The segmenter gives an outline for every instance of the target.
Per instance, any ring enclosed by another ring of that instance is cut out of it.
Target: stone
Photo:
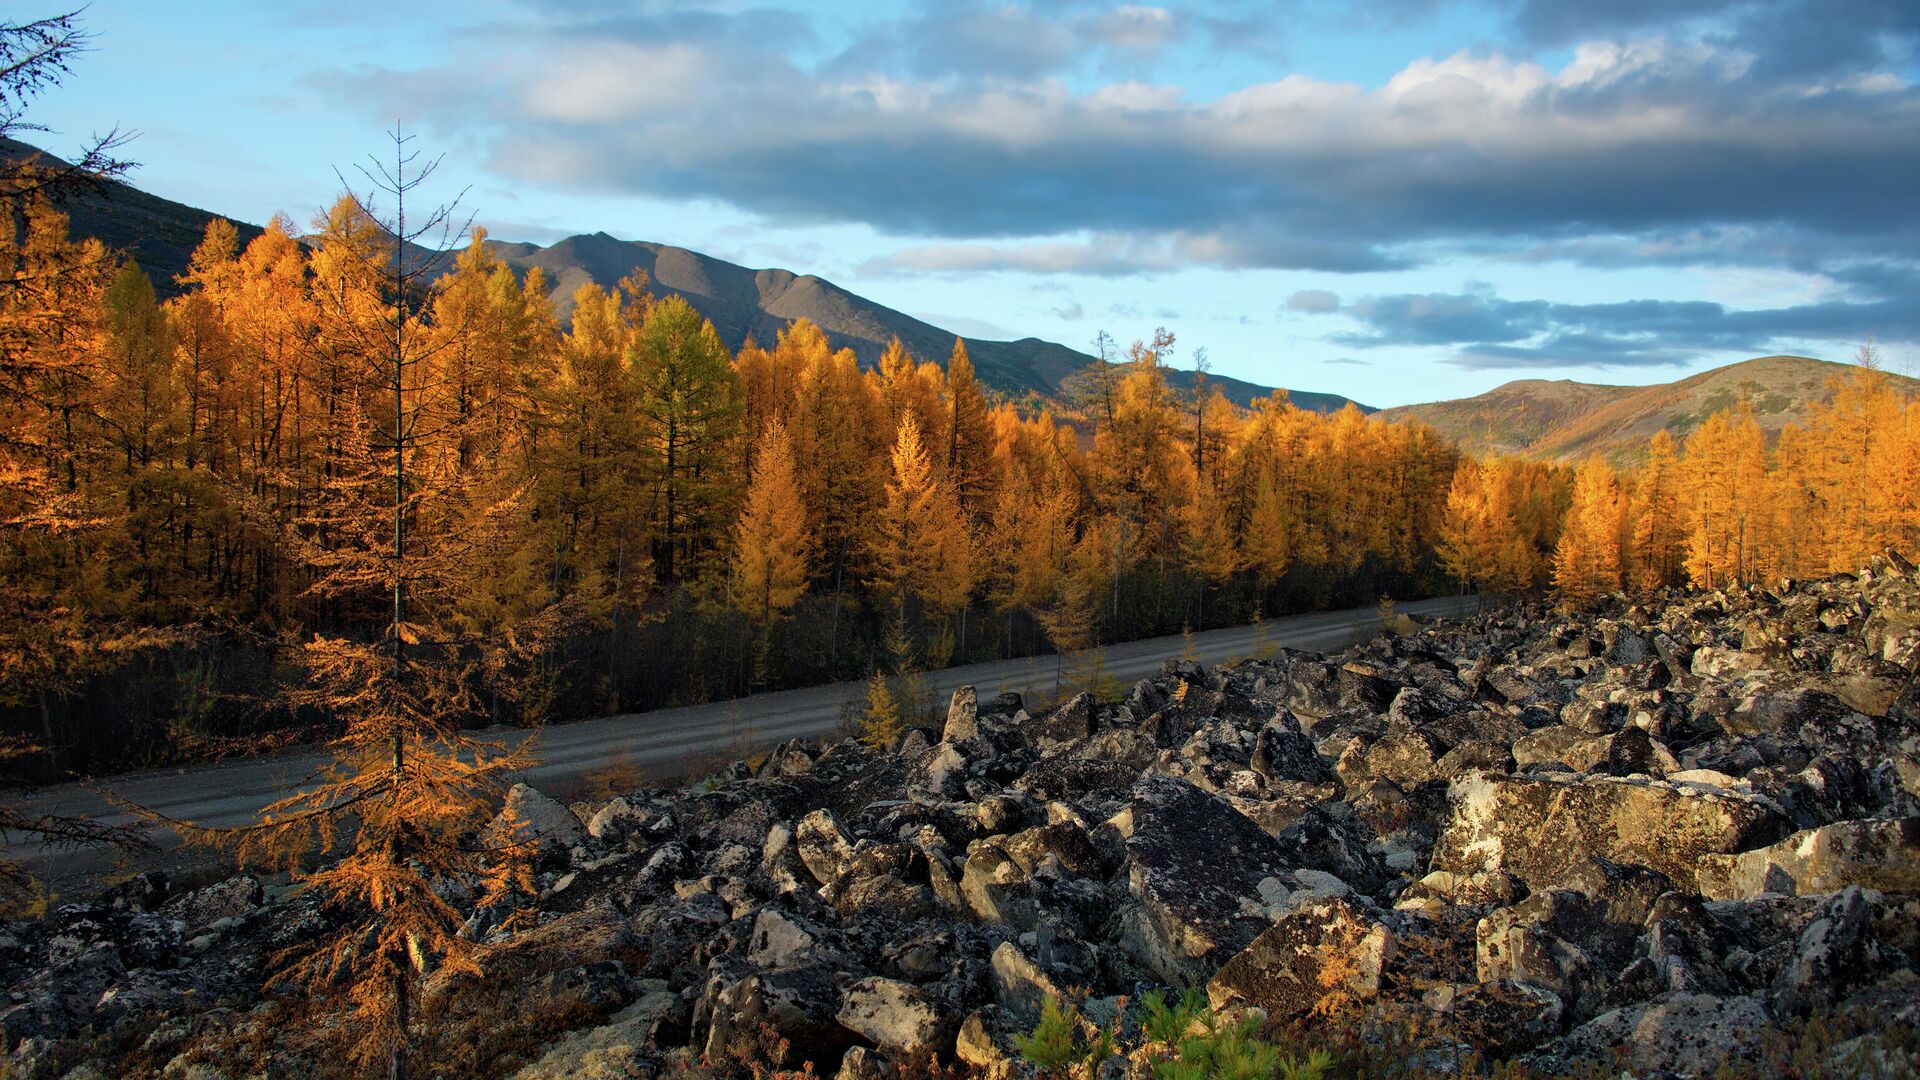
[[[812,877],[823,886],[832,884],[844,874],[853,853],[853,843],[845,828],[831,810],[821,809],[808,814],[795,826],[793,837],[795,849],[801,862]]]
[[[582,843],[588,835],[587,829],[567,807],[551,797],[523,783],[516,783],[508,792],[502,809],[489,827],[488,835],[496,845],[529,841],[544,852],[564,851]]]
[[[1082,692],[1051,712],[1041,717],[1031,719],[1022,726],[1022,733],[1030,745],[1044,755],[1057,753],[1074,743],[1093,735],[1097,726],[1096,707],[1091,695]]]
[[[260,880],[249,875],[241,875],[174,898],[159,908],[164,915],[183,921],[187,934],[197,933],[222,920],[232,920],[251,914],[261,906],[266,896]]]
[[[1708,1077],[1725,1067],[1756,1061],[1762,1035],[1768,1028],[1770,1018],[1758,998],[1750,996],[1721,997],[1677,992],[1647,1003],[1613,1010],[1592,1019],[1546,1047],[1523,1058],[1523,1063],[1553,1075],[1591,1065],[1635,1076]]]
[[[979,737],[980,731],[978,719],[979,713],[975,688],[969,684],[956,689],[951,697],[941,738],[943,742],[959,742]]]
[[[897,980],[874,976],[857,981],[846,991],[837,1019],[845,1027],[881,1048],[908,1054],[942,1049],[956,1027],[945,1009],[920,989]]]
[[[995,1002],[1018,1023],[1030,1028],[1040,1017],[1043,1004],[1049,997],[1061,1001],[1068,1000],[1065,991],[1035,962],[1011,942],[1002,942],[992,952],[991,969]]]
[[[1770,1004],[1775,1015],[1786,1017],[1838,1001],[1848,987],[1860,984],[1879,971],[1885,958],[1873,932],[1873,907],[1866,894],[1857,884],[1835,894],[1822,905],[1795,942],[1791,961],[1781,969],[1771,989]]]
[[[1443,1031],[1490,1057],[1505,1057],[1534,1048],[1560,1035],[1564,1026],[1564,1007],[1558,996],[1543,987],[1504,980],[1445,986],[1425,995],[1424,1004],[1442,1016]]]
[[[956,1036],[954,1055],[959,1061],[980,1071],[989,1080],[1005,1080],[1021,1074],[1021,1058],[1012,1037],[1026,1032],[1011,1015],[996,1005],[987,1005],[971,1013],[963,1022]]]
[[[969,765],[967,758],[952,741],[942,741],[934,747],[923,766],[925,789],[932,793],[946,799],[961,799],[965,797]]]
[[[1149,776],[1134,786],[1128,809],[1111,825],[1124,836],[1124,861],[1121,873],[1128,899],[1122,910],[1118,945],[1129,957],[1167,983],[1178,986],[1202,984],[1224,962],[1249,944],[1268,924],[1258,889],[1261,880],[1285,874],[1294,867],[1282,845],[1222,800],[1178,779]]]
[[[1206,984],[1209,1001],[1217,1009],[1236,1004],[1258,1007],[1271,1017],[1283,1019],[1309,1014],[1337,995],[1343,1001],[1365,1000],[1379,993],[1387,967],[1397,953],[1393,933],[1350,901],[1338,898],[1315,902],[1286,913],[1219,969]]]
[[[657,1037],[663,1028],[671,1024],[682,1006],[678,996],[660,989],[644,995],[609,1018],[601,1025],[566,1035],[540,1057],[514,1074],[514,1080],[617,1080],[653,1076]]]
[[[1675,880],[1691,880],[1705,855],[1734,853],[1771,842],[1784,832],[1784,818],[1756,799],[1712,789],[1609,777],[1513,776],[1471,772],[1449,785],[1449,816],[1433,857],[1433,868],[1463,874],[1499,869],[1537,887],[1555,884],[1589,856],[1652,867]]]
[[[817,1066],[838,1062],[852,1041],[852,1034],[838,1021],[839,995],[832,970],[815,966],[783,971],[758,973],[721,986],[713,994],[708,1013],[711,1021],[703,1048],[707,1058],[720,1061],[735,1041],[764,1046],[768,1034],[777,1042],[765,1048],[770,1052],[769,1066],[794,1068],[809,1062]]]
[[[1697,875],[1698,893],[1712,899],[1752,898],[1771,892],[1790,896],[1824,894],[1856,885],[1890,893],[1920,893],[1920,818],[1909,817],[1896,820],[1842,822],[1799,832],[1767,847],[1733,854],[1704,856]]]
[[[588,834],[595,839],[610,844],[621,843],[643,831],[653,817],[645,808],[635,804],[624,797],[615,797],[592,816],[586,826]]]

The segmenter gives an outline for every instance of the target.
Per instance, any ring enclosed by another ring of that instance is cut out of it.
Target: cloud
[[[807,61],[778,34],[795,16],[751,10],[595,21],[470,37],[466,54],[434,68],[333,71],[315,80],[379,116],[417,116],[439,132],[483,139],[489,168],[509,181],[677,199],[720,199],[771,224],[863,223],[886,235],[925,239],[873,264],[871,270],[1157,273],[1195,265],[1363,272],[1400,268],[1450,250],[1639,263],[1753,259],[1826,265],[1838,259],[1912,259],[1920,223],[1911,177],[1920,152],[1920,94],[1881,53],[1846,69],[1784,70],[1745,45],[1750,20],[1709,6],[1684,9],[1706,29],[1631,40],[1589,40],[1583,35],[1670,24],[1649,0],[1634,0],[1601,24],[1546,0],[1517,10],[1515,25],[1580,42],[1557,68],[1489,51],[1415,60],[1375,88],[1293,74],[1205,99],[1146,73],[1123,83],[1068,77],[1100,69],[1097,55],[1183,33],[1184,12],[1134,6],[1091,17],[1076,6],[930,5],[877,28],[827,61]],[[1906,41],[1901,6],[1842,0],[1833,17],[1877,42]],[[1754,0],[1752,10],[1797,11],[1787,0]]]
[[[912,317],[968,339],[987,340],[1012,340],[1019,336],[1013,331],[987,320],[965,315],[954,315],[926,312],[912,312]]]
[[[1320,289],[1299,290],[1290,295],[1285,302],[1285,308],[1291,311],[1309,314],[1326,314],[1338,311],[1340,307],[1340,297],[1334,292]]]
[[[1360,366],[1371,366],[1373,362],[1351,357],[1337,357],[1320,360],[1319,363],[1327,365]]]
[[[1092,27],[1098,39],[1107,46],[1131,55],[1136,59],[1155,55],[1184,36],[1185,30],[1178,16],[1172,10],[1162,7],[1127,4],[1096,18]]]
[[[1049,309],[1049,314],[1058,319],[1066,321],[1077,321],[1083,318],[1085,314],[1085,310],[1082,304],[1077,301],[1072,301],[1066,304]]]
[[[1715,302],[1648,300],[1585,304],[1503,299],[1484,292],[1453,294],[1402,294],[1365,298],[1344,309],[1363,324],[1365,331],[1332,335],[1332,340],[1354,347],[1407,346],[1450,346],[1458,349],[1447,362],[1467,368],[1604,367],[1667,366],[1691,362],[1713,353],[1734,352],[1762,353],[1782,342],[1862,340],[1870,334],[1889,341],[1920,341],[1920,306],[1904,299],[1868,302],[1828,301],[1775,308],[1731,309]]]

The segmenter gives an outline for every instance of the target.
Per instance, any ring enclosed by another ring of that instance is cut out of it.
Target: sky
[[[427,195],[461,199],[496,239],[546,243],[579,232],[674,244],[747,265],[807,272],[971,338],[1041,337],[1085,350],[1103,329],[1124,345],[1163,325],[1177,336],[1175,362],[1272,386],[1338,393],[1378,406],[1471,395],[1517,377],[1646,384],[1777,351],[1848,361],[1871,338],[1885,368],[1920,375],[1920,12],[1912,0],[1373,0],[1367,3],[810,2],[793,4],[616,2],[612,0],[283,0],[277,2],[94,0],[81,17],[94,46],[28,114],[56,153],[110,126],[132,131],[136,186],[241,220],[312,219],[398,125],[443,162]]]

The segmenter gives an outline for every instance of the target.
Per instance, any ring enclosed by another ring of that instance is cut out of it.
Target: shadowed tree
[[[256,825],[237,830],[196,830],[202,840],[232,843],[242,860],[291,868],[340,914],[339,927],[291,965],[316,998],[344,1003],[357,1025],[354,1053],[370,1062],[384,1059],[395,1080],[407,1075],[415,984],[432,968],[478,973],[472,945],[456,936],[465,914],[446,899],[442,887],[453,880],[477,883],[482,906],[527,883],[519,843],[485,834],[506,775],[530,764],[527,754],[464,734],[460,721],[480,713],[474,670],[490,643],[456,638],[446,625],[479,566],[496,557],[515,498],[503,498],[461,467],[463,427],[487,414],[453,399],[439,348],[459,335],[432,332],[422,319],[424,301],[445,257],[419,245],[458,234],[451,203],[411,219],[409,200],[436,169],[395,132],[392,161],[361,170],[392,211],[381,221],[371,199],[356,195],[332,216],[336,227],[362,239],[371,223],[388,242],[383,248],[333,235],[321,243],[364,264],[341,275],[323,300],[345,382],[328,422],[325,478],[286,539],[309,578],[308,594],[343,615],[342,633],[314,633],[297,644],[306,682],[288,695],[298,705],[337,716],[345,731],[333,743],[335,762],[315,785],[268,806]],[[317,869],[302,869],[316,855],[343,850]]]

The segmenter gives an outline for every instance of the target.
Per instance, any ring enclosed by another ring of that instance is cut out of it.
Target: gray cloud
[[[1888,341],[1920,341],[1920,306],[1907,299],[1860,302],[1833,301],[1769,309],[1734,310],[1714,302],[1645,300],[1592,304],[1572,304],[1533,300],[1505,300],[1486,293],[1405,294],[1366,298],[1345,309],[1367,328],[1364,332],[1332,335],[1334,340],[1352,346],[1456,346],[1459,350],[1449,362],[1468,368],[1521,368],[1572,365],[1610,367],[1679,365],[1719,352],[1763,352],[1782,342],[1860,340],[1872,335]]]
[[[1320,289],[1299,290],[1290,295],[1285,302],[1285,309],[1292,311],[1310,314],[1326,314],[1338,311],[1340,307],[1340,299],[1337,293]]]
[[[1298,76],[1199,101],[1168,85],[1123,81],[1080,92],[1054,76],[1099,42],[1079,7],[931,6],[874,31],[892,47],[857,48],[812,69],[776,47],[793,15],[758,11],[601,19],[552,32],[500,33],[456,64],[414,72],[365,68],[316,79],[389,117],[399,109],[448,133],[483,133],[492,170],[512,180],[686,199],[717,198],[779,224],[859,221],[887,234],[927,238],[862,271],[1013,271],[1135,275],[1201,265],[1362,272],[1406,267],[1435,246],[1624,265],[1723,261],[1820,269],[1848,259],[1912,260],[1920,219],[1911,181],[1920,155],[1920,92],[1886,71],[1850,80],[1761,70],[1735,33],[1582,45],[1560,71],[1488,54],[1415,61],[1378,90]],[[1604,27],[1542,1],[1517,10],[1515,23],[1574,35],[1655,25],[1650,3],[1619,8]],[[1885,43],[1903,22],[1853,3],[1835,17]],[[1175,32],[1185,16],[1142,13],[1130,21]],[[1725,11],[1686,8],[1691,14],[1733,27]]]

